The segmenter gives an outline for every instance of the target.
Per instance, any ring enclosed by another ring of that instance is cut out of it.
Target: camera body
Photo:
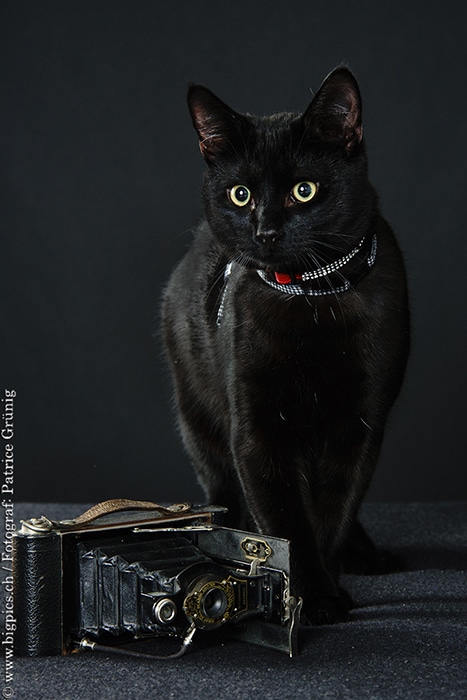
[[[226,511],[219,507],[193,507],[186,503],[167,508],[144,502],[120,500],[98,504],[74,520],[56,522],[44,517],[24,521],[14,540],[14,593],[16,621],[15,653],[28,656],[70,653],[89,640],[114,646],[127,642],[162,636],[186,637],[188,630],[225,632],[242,640],[296,654],[300,601],[295,599],[290,574],[290,550],[289,541],[223,527],[221,523]]]

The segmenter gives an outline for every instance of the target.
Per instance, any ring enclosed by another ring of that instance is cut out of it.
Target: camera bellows
[[[139,636],[176,633],[180,626],[180,617],[183,613],[183,595],[181,579],[186,572],[202,565],[203,570],[214,563],[186,538],[159,533],[157,540],[152,540],[150,544],[141,541],[118,543],[110,540],[94,541],[92,549],[88,549],[84,542],[78,545],[80,596],[78,633],[90,633],[97,636],[105,632],[115,635],[128,634]]]

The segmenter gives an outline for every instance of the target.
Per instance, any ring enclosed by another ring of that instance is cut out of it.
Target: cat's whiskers
[[[318,251],[312,251],[308,250],[298,252],[294,255],[297,262],[305,267],[310,265],[310,261],[315,268],[319,268],[323,263],[327,264],[331,261]],[[333,296],[339,307],[340,315],[344,326],[346,326],[346,319],[341,299],[341,295],[339,291],[332,282],[328,274],[322,277],[322,281],[327,284]],[[318,313],[318,307],[316,303],[312,301],[313,297],[305,296],[306,301],[314,310],[314,319],[317,325],[319,324]],[[334,273],[343,284],[347,284],[347,279],[341,271],[337,269]],[[338,323],[333,307],[330,305],[330,311],[336,324]],[[329,246],[341,252],[341,246],[333,246],[330,244]],[[354,290],[351,286],[348,291]]]
[[[233,262],[244,268],[249,268],[254,266],[254,262],[248,254],[244,251],[238,251],[233,255],[232,262]]]
[[[308,296],[309,295],[304,295],[305,302],[312,308],[313,312],[314,322],[315,320],[316,325],[319,325],[318,310],[318,305],[316,304],[316,300],[312,301],[312,297]]]

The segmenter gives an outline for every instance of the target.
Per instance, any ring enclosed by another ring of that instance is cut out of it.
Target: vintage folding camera
[[[297,651],[297,630],[302,600],[294,598],[290,570],[289,541],[223,527],[221,523],[226,510],[219,507],[192,507],[189,503],[163,507],[151,503],[121,499],[98,504],[76,519],[55,522],[43,516],[25,521],[14,539],[14,594],[16,622],[15,647],[16,654],[29,656],[63,654],[78,650],[111,650],[122,652],[125,643],[162,636],[175,636],[181,639],[180,650],[172,656],[180,656],[187,647],[196,631],[223,633],[263,646],[285,651],[291,656]]]

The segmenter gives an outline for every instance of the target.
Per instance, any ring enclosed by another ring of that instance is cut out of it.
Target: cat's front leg
[[[249,510],[259,532],[287,539],[291,541],[291,574],[293,594],[303,599],[302,621],[309,624],[330,624],[347,620],[352,603],[349,596],[338,588],[335,577],[328,569],[318,543],[315,530],[317,525],[305,478],[291,461],[276,454],[266,453],[257,444],[252,453],[248,454],[252,444],[250,439],[243,437],[235,450],[237,458],[237,469]]]

